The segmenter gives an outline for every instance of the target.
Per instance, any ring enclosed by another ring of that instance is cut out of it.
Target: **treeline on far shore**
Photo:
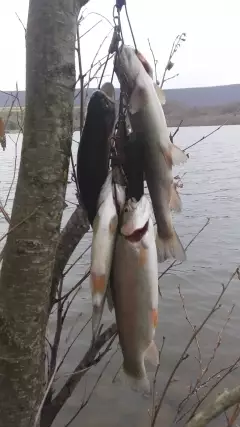
[[[181,126],[185,127],[192,126],[216,126],[225,124],[228,125],[236,125],[240,124],[240,103],[234,103],[222,106],[194,108],[188,108],[173,102],[169,102],[164,107],[167,123],[169,127],[177,127],[182,120]],[[6,133],[16,132],[23,128],[24,120],[24,108],[13,108],[10,112],[10,108],[2,108],[0,111],[0,115],[6,123]],[[80,122],[80,107],[75,105],[73,115],[73,122],[74,130],[78,130]]]

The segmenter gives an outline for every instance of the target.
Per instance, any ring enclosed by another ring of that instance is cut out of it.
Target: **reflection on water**
[[[193,325],[199,325],[214,303],[221,290],[221,283],[226,281],[239,262],[240,230],[239,223],[240,201],[239,183],[240,173],[240,163],[239,126],[227,126],[189,150],[190,157],[186,165],[176,169],[176,174],[187,172],[183,179],[184,187],[180,190],[183,204],[183,213],[175,215],[174,221],[178,233],[184,245],[188,243],[209,217],[211,223],[196,239],[187,252],[188,260],[181,265],[177,265],[160,280],[162,297],[159,304],[160,318],[156,341],[160,348],[164,336],[166,337],[156,389],[159,395],[163,389],[170,374],[193,331],[186,320],[178,290],[178,284],[184,297],[186,309]],[[149,425],[148,410],[151,406],[151,400],[132,392],[121,379],[112,384],[112,379],[121,363],[121,355],[119,351],[113,358],[88,404],[72,424],[72,426],[99,427],[119,427],[123,425],[145,427]],[[214,315],[200,335],[201,355],[203,366],[211,355],[218,339],[218,334],[225,323],[233,303],[235,307],[231,319],[225,328],[219,349],[206,377],[231,364],[240,353],[239,337],[240,309],[240,294],[239,283],[234,280],[222,301],[222,306]],[[169,426],[178,405],[188,392],[190,383],[194,381],[199,373],[198,353],[194,344],[188,358],[182,364],[175,376],[164,403],[158,425]],[[61,348],[62,355],[91,314],[91,300],[87,281],[74,301],[66,322]],[[63,427],[74,414],[84,398],[88,395],[107,359],[105,358],[100,364],[92,369],[84,378],[55,422],[55,427]],[[16,134],[7,139],[7,148],[5,152],[0,151],[0,200],[4,202],[13,177]],[[90,323],[72,347],[56,382],[56,391],[66,380],[66,374],[72,372],[89,345],[91,333]],[[88,250],[66,278],[64,285],[66,291],[76,283],[89,266],[90,251]],[[211,128],[182,128],[177,136],[176,142],[182,147],[189,145],[203,135],[209,132]],[[74,210],[75,190],[72,183],[67,190],[67,207],[64,212],[63,226]],[[70,264],[88,246],[91,240],[90,231],[80,243],[72,258]],[[236,370],[223,385],[232,386],[238,384],[240,376]],[[7,205],[7,212],[11,211],[15,185],[13,186]],[[113,316],[106,309],[104,319],[107,326],[113,320]],[[6,226],[4,219],[0,216],[0,236],[5,232]],[[49,325],[50,338],[54,331],[54,320]],[[153,367],[147,365],[150,378],[154,375]],[[17,144],[18,164],[21,141]],[[164,270],[169,263],[165,262],[161,267],[160,272]],[[76,154],[77,143],[73,143]]]

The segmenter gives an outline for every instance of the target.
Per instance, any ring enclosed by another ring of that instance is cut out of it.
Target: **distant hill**
[[[177,126],[179,121],[183,119],[183,126],[219,125],[228,121],[228,124],[240,124],[240,84],[232,85],[190,88],[170,89],[165,89],[166,102],[164,109],[169,126]],[[0,92],[0,108],[10,107],[12,102],[12,98],[7,92]],[[79,91],[77,88],[75,95],[75,117],[77,117],[80,103]],[[20,106],[25,107],[25,91],[19,91],[18,96]],[[88,94],[88,99],[96,89],[90,87]],[[119,88],[116,88],[116,96],[119,97]],[[76,119],[75,121],[75,128],[79,126]],[[14,107],[18,107],[18,102],[16,102]],[[15,90],[11,94],[16,95]]]
[[[222,106],[226,104],[236,103],[240,102],[240,84],[233,84],[235,85],[230,85],[210,87],[185,88],[175,89],[165,89],[166,98],[167,102],[172,102],[180,104],[186,108],[191,108],[195,107],[197,108],[218,106]],[[12,99],[7,94],[0,92],[0,107],[9,106],[11,105]],[[19,91],[18,97],[20,102],[21,106],[25,106],[25,91]],[[91,96],[91,93],[97,89],[89,88],[89,96]],[[79,106],[79,96],[75,100],[75,104]],[[116,90],[118,97],[119,89]],[[10,92],[15,95],[16,91]],[[76,90],[76,94],[79,92]]]

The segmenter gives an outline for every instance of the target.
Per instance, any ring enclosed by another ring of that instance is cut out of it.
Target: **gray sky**
[[[173,41],[176,35],[182,32],[187,32],[187,40],[177,54],[175,58],[175,66],[169,75],[179,73],[179,77],[168,82],[165,87],[182,87],[205,86],[236,83],[240,83],[240,65],[239,54],[240,28],[239,24],[240,8],[239,0],[203,0],[199,1],[189,0],[128,0],[127,5],[137,44],[139,50],[151,61],[152,57],[148,47],[147,38],[150,39],[155,55],[159,62],[159,75],[160,77],[166,61]],[[1,45],[0,90],[13,90],[18,82],[19,89],[25,89],[25,42],[24,31],[16,16],[16,12],[26,26],[27,20],[28,0],[9,0],[2,5],[1,12],[0,37]],[[90,33],[82,38],[82,46],[84,70],[88,69],[92,59],[96,52],[101,39],[105,37],[111,28],[110,24],[104,19]],[[90,2],[84,9],[84,16],[91,12],[101,13],[112,21],[112,11],[115,0],[90,0]],[[103,18],[91,13],[86,18],[81,28],[82,34],[95,23]],[[122,22],[125,41],[128,45],[133,43],[128,28],[124,10],[122,10]],[[105,55],[107,50],[110,39],[108,39],[100,52],[99,59]],[[112,72],[109,67],[107,74]],[[96,82],[92,85],[96,86]]]

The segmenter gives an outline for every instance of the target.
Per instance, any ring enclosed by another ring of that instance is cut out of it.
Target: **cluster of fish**
[[[159,353],[153,339],[158,322],[158,262],[162,262],[169,258],[174,258],[181,261],[185,259],[185,252],[173,226],[171,210],[181,211],[181,201],[173,181],[172,166],[185,162],[187,158],[186,154],[174,145],[170,140],[162,105],[165,101],[162,90],[153,81],[151,67],[141,53],[123,44],[116,57],[115,70],[124,94],[128,112],[128,117],[132,130],[124,146],[125,160],[122,166],[127,178],[127,187],[114,179],[116,164],[109,172],[110,139],[112,135],[116,117],[114,88],[110,83],[106,83],[90,97],[84,128],[79,147],[77,163],[77,174],[81,197],[93,229],[90,279],[93,308],[92,321],[93,341],[98,334],[106,298],[111,312],[114,307],[120,343],[123,355],[123,368],[134,389],[149,392],[150,386],[145,367],[145,358],[157,366],[159,359]],[[144,180],[146,180],[151,201],[144,193]],[[152,207],[158,228],[155,229],[152,214]]]

